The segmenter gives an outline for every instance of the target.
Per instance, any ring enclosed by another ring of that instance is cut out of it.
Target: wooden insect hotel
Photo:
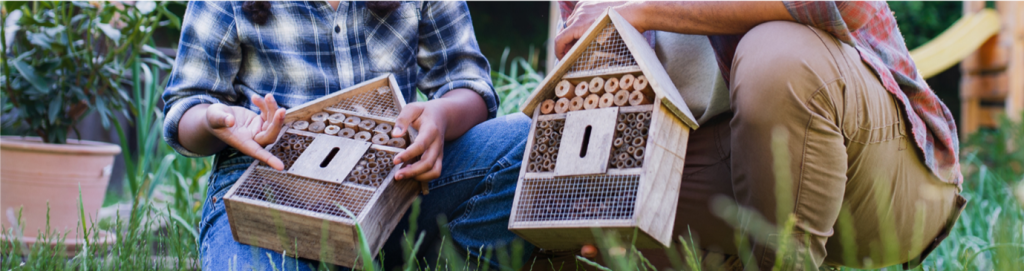
[[[594,23],[533,93],[523,110],[533,121],[510,218],[509,229],[533,244],[549,250],[574,249],[586,243],[595,243],[592,228],[619,232],[619,236],[633,236],[634,230],[640,233],[635,238],[638,247],[657,247],[670,245],[689,131],[698,127],[685,103],[644,37],[618,14],[611,10]]]
[[[397,181],[392,178],[401,165],[393,165],[393,157],[411,143],[411,137],[389,138],[394,122],[405,103],[392,75],[377,78],[288,110],[285,119],[285,126],[275,143],[267,146],[268,150],[284,162],[285,170],[278,171],[259,161],[254,162],[225,195],[224,201],[234,239],[238,242],[282,252],[288,255],[317,260],[350,267],[355,266],[360,244],[354,223],[360,223],[368,247],[375,255],[412,202],[420,188],[419,182]]]

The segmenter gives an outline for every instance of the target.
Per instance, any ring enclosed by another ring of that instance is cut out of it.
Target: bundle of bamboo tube
[[[644,75],[636,76],[632,74],[626,74],[619,77],[612,77],[606,78],[597,75],[589,80],[582,80],[575,84],[567,80],[562,80],[555,86],[555,97],[542,102],[540,108],[541,114],[565,113],[572,111],[600,108],[643,105],[653,103],[654,94],[648,83],[647,79]]]

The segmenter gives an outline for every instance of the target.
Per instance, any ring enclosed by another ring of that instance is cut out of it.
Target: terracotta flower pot
[[[65,243],[71,250],[81,242],[78,202],[80,185],[83,206],[88,222],[98,220],[97,214],[102,205],[112,169],[114,158],[121,150],[119,146],[108,143],[69,139],[67,144],[57,144],[43,143],[39,138],[31,137],[1,136],[0,141],[0,215],[4,229],[11,229],[18,222],[12,220],[10,213],[16,214],[22,207],[22,221],[19,225],[23,230],[24,237],[22,241],[26,243],[33,243],[39,232],[45,230],[47,218],[47,203],[49,203],[49,220],[50,228],[60,233],[67,233]],[[108,240],[94,240],[93,243],[102,243]]]

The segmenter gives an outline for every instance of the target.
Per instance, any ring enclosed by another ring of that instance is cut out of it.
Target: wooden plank
[[[577,250],[585,244],[596,244],[596,239],[591,228],[583,228],[574,227],[570,228],[551,228],[529,229],[517,229],[511,230],[530,243],[549,250]],[[602,227],[597,230],[603,233],[602,235],[606,237],[613,233],[623,239],[628,240],[632,239],[635,229],[634,227]],[[646,233],[638,231],[636,237],[635,235],[637,248],[663,248],[662,244]]]
[[[963,75],[961,82],[961,98],[977,98],[982,101],[1004,101],[1009,93],[1009,85],[1010,77],[1007,72],[998,72],[994,73],[973,75]]]
[[[582,81],[589,81],[595,77],[610,78],[612,77],[619,78],[623,75],[628,74],[633,74],[634,76],[641,75],[642,70],[638,66],[634,68],[618,69],[614,71],[597,75],[576,75],[568,74],[562,77],[562,80],[568,80],[574,83],[574,85]]]
[[[660,102],[666,105],[668,109],[688,126],[692,129],[697,129],[699,126],[696,121],[678,90],[656,56],[656,54],[644,37],[620,15],[616,11],[609,9],[608,16],[632,54],[648,80],[650,86],[657,96],[661,96]]]
[[[1012,2],[997,2],[996,5],[1004,22],[1004,29],[1003,36],[1008,38],[1011,50],[1007,67],[1007,73],[1010,74],[1007,84],[1007,88],[1008,92],[1005,104],[1006,113],[1010,120],[1020,123],[1024,106],[1024,3],[1017,1]]]
[[[592,24],[577,42],[573,46],[563,58],[553,69],[549,69],[550,72],[532,93],[531,95],[521,107],[524,114],[536,117],[536,114],[531,114],[544,100],[550,97],[554,97],[554,86],[561,80],[561,76],[567,72],[576,59],[580,57],[590,43],[596,38],[598,33],[610,22],[610,17],[603,15]]]
[[[420,189],[420,182],[412,180],[394,180],[394,176],[400,167],[396,166],[385,180],[387,180],[382,186],[382,191],[371,200],[374,204],[364,212],[360,221],[360,225],[368,242],[368,246],[375,257],[413,202],[417,196],[417,193]]]
[[[960,129],[960,137],[961,141],[966,140],[968,137],[979,129],[978,116],[980,113],[980,100],[977,98],[969,97],[961,98],[961,113],[959,125]]]
[[[342,137],[325,135],[319,135],[311,142],[309,147],[304,150],[288,171],[289,174],[300,176],[313,179],[336,183],[342,183],[372,144]]]
[[[532,115],[534,117],[531,124],[523,157],[523,161],[521,163],[519,177],[517,181],[516,188],[514,195],[509,221],[509,229],[511,229],[513,224],[516,220],[519,207],[524,193],[527,193],[523,187],[524,180],[527,174],[527,166],[530,160],[531,151],[535,142],[535,136],[538,126],[540,111],[540,107],[534,107]]]
[[[238,229],[235,240],[241,243],[269,249],[281,253],[286,252],[290,256],[296,256],[309,259],[318,259],[335,264],[352,266],[352,261],[355,257],[353,227],[349,224],[321,219],[311,219],[307,216],[254,204],[241,200],[237,200],[230,203],[234,212],[227,213],[233,225],[249,225],[245,227],[233,227],[232,230]],[[321,251],[330,251],[326,258],[321,258]]]
[[[606,172],[612,144],[615,134],[615,129],[618,112],[618,107],[569,112],[565,122],[554,172],[556,177],[595,174],[602,174]]]

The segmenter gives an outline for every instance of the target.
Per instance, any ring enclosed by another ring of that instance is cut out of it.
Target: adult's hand
[[[635,27],[641,33],[645,31],[641,26],[640,17],[640,9],[644,3],[640,2],[614,2],[592,1],[580,2],[575,6],[572,14],[566,19],[565,28],[555,37],[555,47],[556,57],[561,59],[582,36],[598,17],[608,9],[614,9]]]
[[[264,99],[255,94],[251,98],[252,102],[260,108],[261,113],[258,115],[254,112],[242,107],[219,104],[211,104],[206,109],[205,116],[206,130],[227,145],[233,147],[241,152],[261,161],[278,170],[284,170],[284,163],[263,148],[267,145],[273,143],[282,128],[285,114],[285,110],[278,106],[272,95],[268,94]]]

